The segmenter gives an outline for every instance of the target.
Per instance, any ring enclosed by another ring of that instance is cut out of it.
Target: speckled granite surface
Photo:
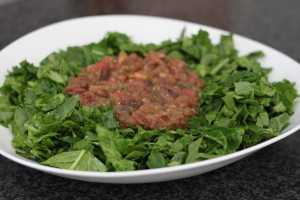
[[[0,199],[77,199],[81,200],[94,199],[235,199],[300,199],[300,131],[280,142],[272,145],[238,162],[206,174],[180,180],[159,183],[127,185],[122,185],[91,183],[67,179],[43,173],[20,165],[0,156]],[[162,7],[162,1],[154,0],[130,0],[126,1],[118,0],[105,1],[101,0],[54,0],[50,1],[30,0],[24,0],[11,3],[0,7],[0,49],[24,34],[46,25],[65,19],[89,15],[102,14],[142,14],[168,17],[192,21],[228,30],[252,38],[275,48],[285,53],[300,62],[300,0],[254,0],[250,1],[228,0],[214,0],[210,1],[188,0],[184,1],[176,0],[165,0]]]

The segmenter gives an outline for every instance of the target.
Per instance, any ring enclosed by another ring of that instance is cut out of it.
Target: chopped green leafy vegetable
[[[183,33],[177,41],[166,40],[160,44],[136,44],[127,35],[115,32],[109,33],[100,42],[76,47],[69,47],[64,51],[54,52],[45,58],[37,68],[25,60],[19,66],[15,66],[7,76],[4,85],[0,88],[0,92],[5,96],[0,96],[0,125],[7,127],[11,124],[14,137],[12,143],[19,155],[30,159],[34,159],[44,165],[67,169],[89,171],[129,171],[143,169],[167,167],[190,163],[217,157],[243,149],[278,135],[288,124],[289,117],[293,114],[293,101],[298,95],[293,84],[287,80],[273,83],[269,82],[267,76],[271,69],[261,67],[256,59],[265,55],[261,52],[253,52],[247,55],[239,57],[233,42],[233,34],[221,36],[219,44],[212,44],[208,32],[201,30],[196,34],[186,38]],[[106,56],[117,55],[122,52],[133,53],[143,56],[147,51],[163,50],[169,55],[183,60],[187,63],[189,68],[197,73],[207,86],[199,94],[199,114],[189,119],[189,128],[185,130],[169,130],[165,128],[153,130],[145,130],[140,127],[121,129],[114,116],[113,106],[101,105],[94,107],[81,106],[78,96],[68,97],[65,90],[69,77],[78,75],[84,67],[97,62]]]
[[[104,164],[99,160],[90,152],[85,150],[80,150],[82,151],[76,151],[64,152],[56,155],[41,163],[45,165],[54,166],[60,168],[76,170],[87,171],[106,171],[106,168]]]

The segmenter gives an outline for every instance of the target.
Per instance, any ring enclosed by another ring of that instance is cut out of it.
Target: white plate
[[[87,17],[69,20],[53,24],[37,30],[22,37],[9,45],[0,52],[0,86],[4,83],[5,76],[7,71],[24,59],[37,64],[46,56],[50,53],[74,45],[82,45],[99,41],[109,31],[116,31],[125,33],[132,37],[135,42],[151,43],[158,43],[167,39],[176,39],[185,26],[188,35],[195,33],[201,28],[209,32],[213,42],[218,42],[219,38],[221,34],[228,34],[227,32],[214,28],[198,24],[177,20],[156,17],[127,15],[109,15],[107,16],[99,16]],[[295,101],[295,114],[291,117],[289,126],[278,136],[269,140],[241,151],[220,157],[212,159],[194,163],[171,167],[127,172],[88,172],[67,170],[44,166],[16,155],[11,143],[12,137],[11,131],[6,128],[0,127],[0,153],[4,156],[20,164],[42,171],[60,176],[87,181],[111,183],[137,183],[154,182],[178,179],[201,174],[221,167],[236,161],[257,151],[292,134],[300,128],[300,108],[299,101]],[[235,35],[234,40],[236,47],[242,55],[252,51],[261,50],[267,55],[261,62],[265,67],[273,66],[273,71],[270,75],[270,81],[281,80],[285,78],[296,83],[296,88],[300,93],[300,66],[296,61],[272,48],[241,36]]]

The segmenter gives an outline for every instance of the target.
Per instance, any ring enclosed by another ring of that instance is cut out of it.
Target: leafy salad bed
[[[254,52],[248,55],[239,57],[233,43],[232,34],[221,36],[219,44],[212,44],[206,31],[201,30],[196,34],[190,37],[184,37],[184,33],[176,42],[168,40],[159,44],[136,44],[126,35],[114,32],[108,34],[100,42],[78,47],[70,47],[66,50],[52,53],[43,60],[38,67],[34,66],[27,61],[23,61],[8,74],[4,84],[0,89],[3,96],[0,97],[0,124],[7,127],[11,124],[14,137],[12,143],[18,155],[35,160],[44,165],[68,169],[90,171],[126,171],[173,166],[209,159],[231,153],[248,147],[278,135],[282,129],[287,126],[289,118],[293,113],[293,101],[298,96],[293,84],[287,80],[272,83],[268,82],[267,76],[271,69],[262,68],[256,58],[263,56],[263,52]],[[121,129],[114,117],[113,106],[88,107],[80,105],[78,96],[68,97],[65,90],[69,77],[78,75],[83,68],[96,62],[109,55],[117,55],[121,52],[130,53],[134,52],[141,56],[145,53],[153,50],[164,50],[169,55],[184,60],[188,65],[190,69],[197,72],[206,85],[205,89],[199,93],[200,98],[199,107],[200,114],[189,119],[189,128],[185,130],[168,130],[164,128],[155,130],[145,130],[140,127]]]

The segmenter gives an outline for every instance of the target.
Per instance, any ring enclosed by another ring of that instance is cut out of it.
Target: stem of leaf
[[[222,69],[230,60],[231,59],[226,58],[224,59],[223,59],[212,69],[211,74],[212,75],[214,75]]]
[[[74,170],[76,166],[77,166],[79,162],[82,158],[86,152],[86,150],[82,150],[79,155],[78,157],[73,164],[69,169],[72,170]]]

